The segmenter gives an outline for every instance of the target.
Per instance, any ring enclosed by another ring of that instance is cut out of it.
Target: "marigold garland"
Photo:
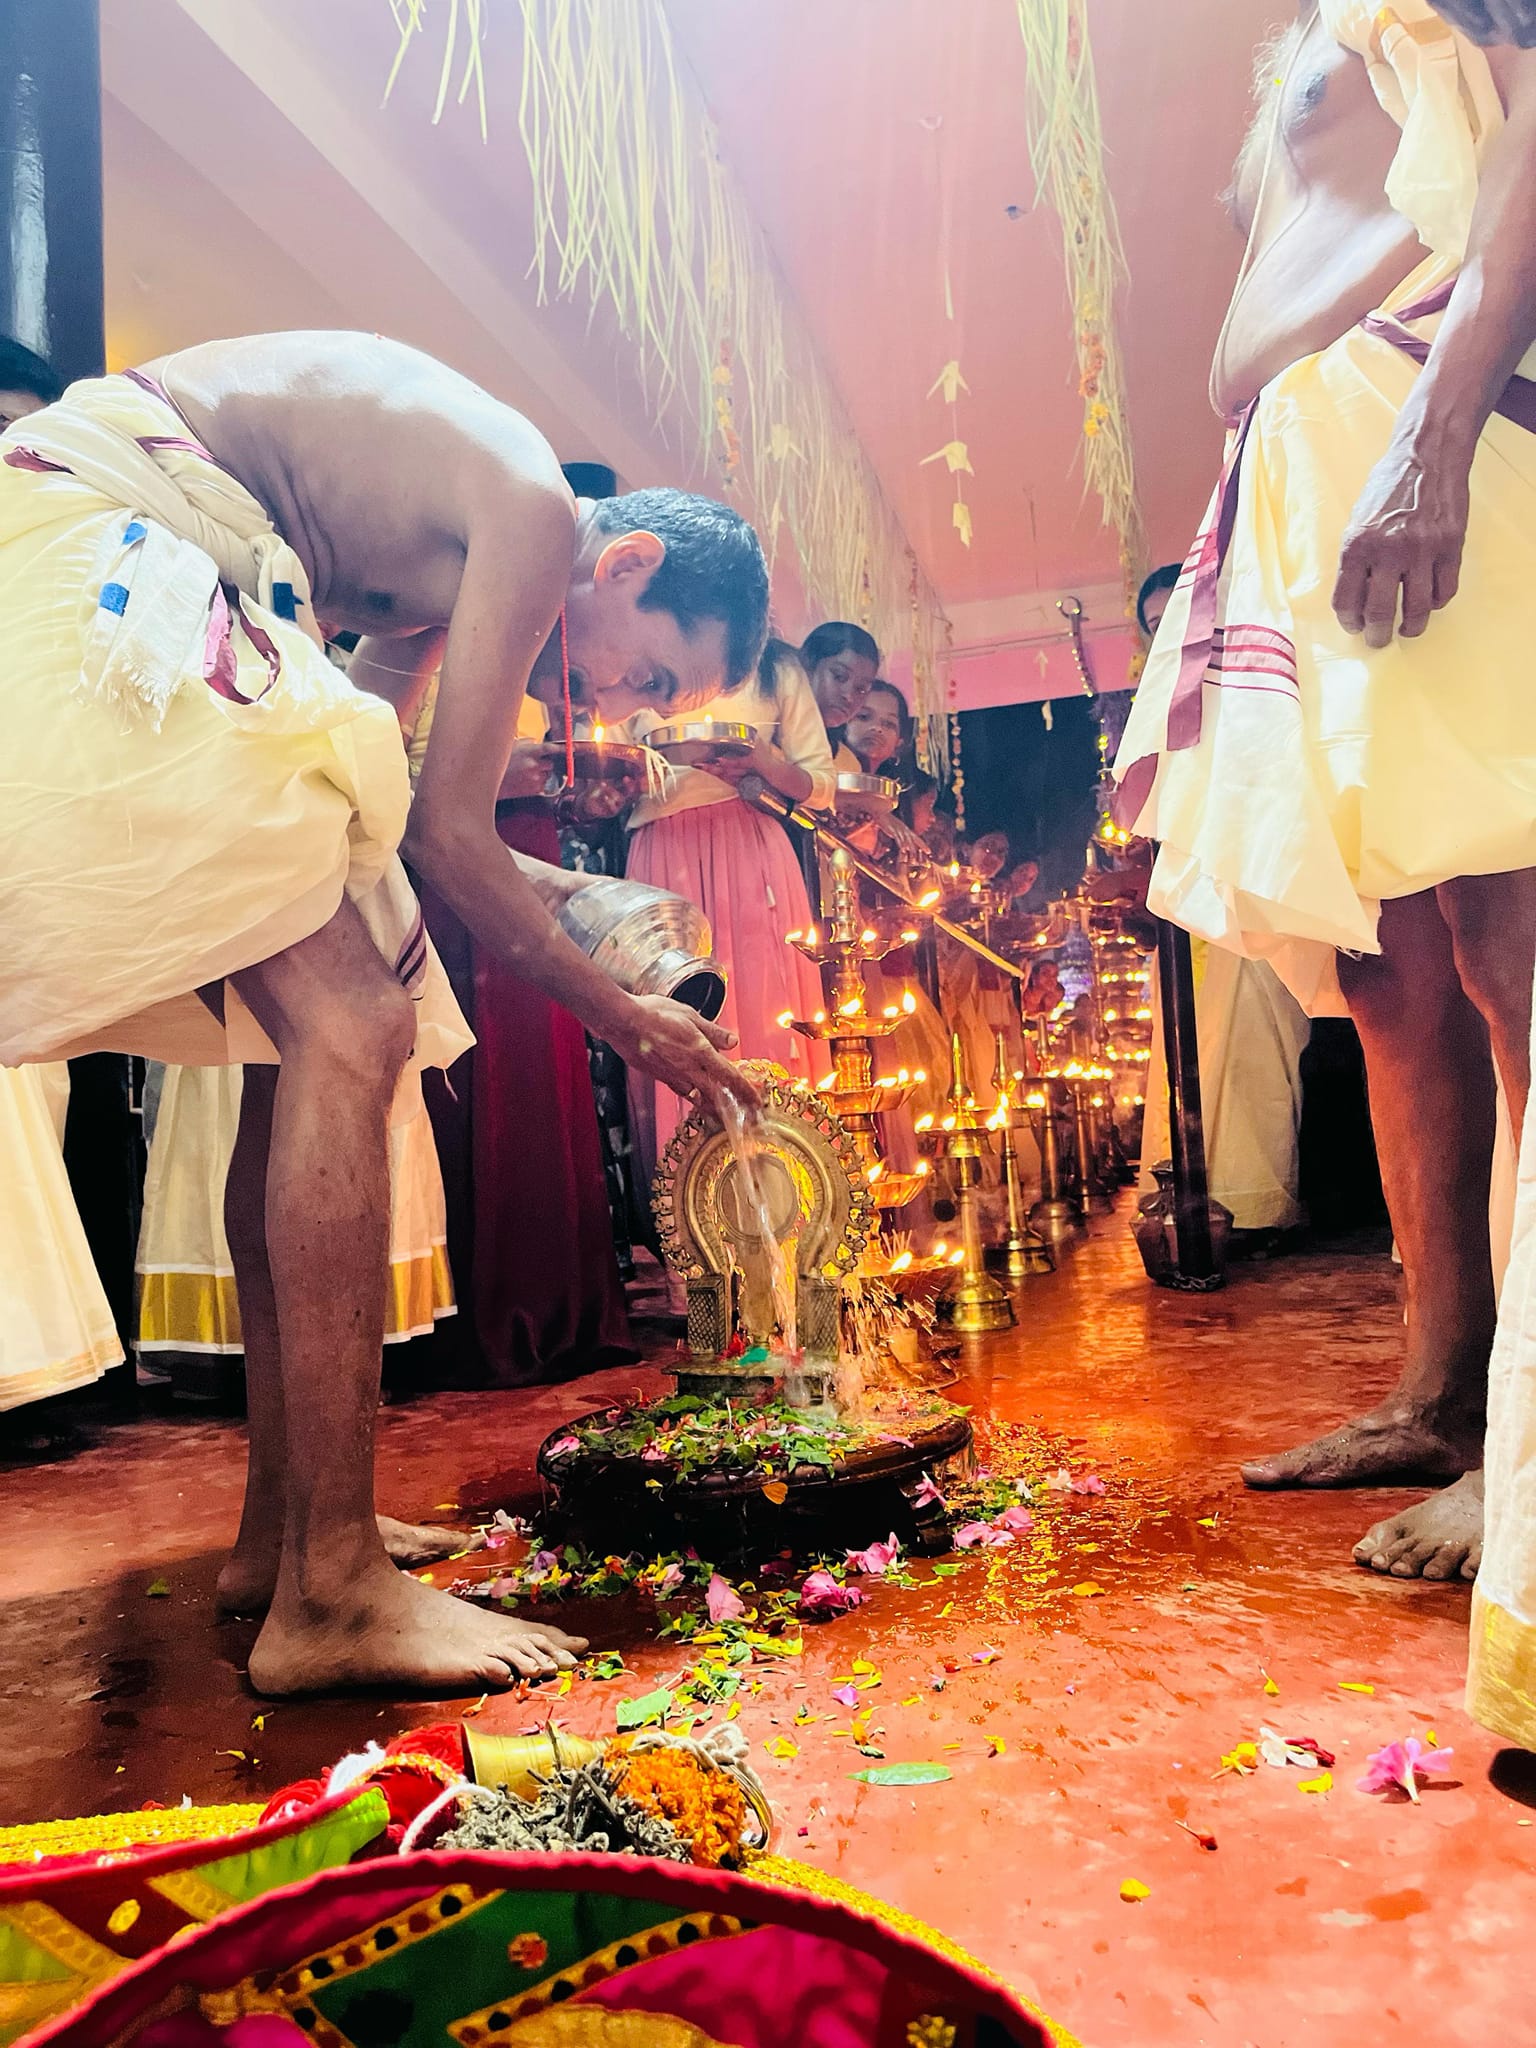
[[[690,1848],[695,1862],[708,1867],[735,1866],[741,1863],[748,1812],[746,1796],[729,1773],[702,1765],[695,1756],[683,1749],[650,1748],[629,1757],[623,1765],[619,1788],[641,1808],[667,1823]]]

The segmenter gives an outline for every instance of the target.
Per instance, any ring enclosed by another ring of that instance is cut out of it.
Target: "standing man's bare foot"
[[[255,1691],[271,1697],[384,1687],[443,1699],[510,1687],[523,1678],[542,1678],[573,1666],[588,1644],[549,1626],[485,1612],[401,1574],[381,1561],[336,1584],[344,1589],[330,1599],[303,1596],[286,1582],[280,1587],[250,1659],[249,1676]]]
[[[1482,1418],[1432,1419],[1424,1410],[1393,1401],[1293,1451],[1244,1463],[1241,1474],[1246,1485],[1253,1489],[1338,1488],[1399,1483],[1446,1483],[1481,1464],[1483,1436]]]
[[[413,1569],[459,1556],[480,1547],[480,1539],[472,1534],[445,1527],[411,1524],[380,1514],[375,1518],[388,1557],[401,1569]]]
[[[265,1613],[272,1603],[277,1579],[280,1544],[257,1547],[238,1544],[218,1576],[216,1602],[223,1613],[249,1615]],[[446,1560],[479,1547],[475,1536],[449,1528],[408,1524],[380,1514],[376,1518],[379,1534],[389,1559],[403,1571]]]
[[[1484,1519],[1484,1475],[1481,1469],[1467,1473],[1452,1486],[1375,1525],[1354,1549],[1354,1561],[1377,1572],[1401,1578],[1419,1577],[1438,1581],[1475,1578],[1481,1563]]]

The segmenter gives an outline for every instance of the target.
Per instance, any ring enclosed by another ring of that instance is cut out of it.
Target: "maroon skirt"
[[[575,1017],[478,947],[456,915],[430,892],[423,893],[428,927],[475,1033],[476,1045],[447,1075],[429,1074],[427,1091],[448,1197],[449,1253],[461,1307],[480,1354],[467,1373],[483,1384],[511,1386],[555,1381],[635,1358],[614,1247],[584,1029]],[[498,835],[512,850],[559,865],[559,835],[547,803],[535,799],[497,806]]]

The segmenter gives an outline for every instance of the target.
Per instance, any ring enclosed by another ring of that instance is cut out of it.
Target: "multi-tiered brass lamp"
[[[1028,1077],[1013,1068],[1004,1030],[996,1031],[996,1058],[993,1078],[998,1103],[987,1120],[988,1127],[1000,1134],[1007,1205],[1007,1233],[1000,1248],[1000,1266],[1010,1280],[1018,1281],[1039,1273],[1054,1270],[1055,1260],[1050,1245],[1030,1224],[1014,1133],[1024,1126],[1031,1112],[1022,1098]]]
[[[1011,1327],[1016,1318],[1007,1291],[986,1269],[980,1210],[982,1163],[991,1135],[988,1119],[977,1103],[969,1081],[961,1036],[954,1032],[951,1041],[951,1082],[943,1116],[933,1130],[936,1147],[949,1163],[959,1214],[963,1257],[937,1300],[938,1313],[956,1329],[971,1334]]]
[[[832,903],[830,920],[789,935],[789,942],[821,969],[826,1007],[807,1020],[785,1013],[778,1022],[829,1048],[831,1072],[817,1080],[817,1092],[830,1104],[858,1152],[875,1206],[882,1211],[896,1211],[910,1203],[926,1183],[927,1161],[911,1172],[890,1170],[882,1155],[876,1118],[883,1112],[898,1109],[927,1077],[923,1070],[877,1069],[876,1052],[914,1012],[917,998],[908,990],[897,1000],[871,1009],[864,970],[903,942],[903,935],[877,928],[863,919],[856,872],[840,850],[831,859]]]

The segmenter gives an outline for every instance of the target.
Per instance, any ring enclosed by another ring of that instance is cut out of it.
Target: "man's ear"
[[[641,529],[612,537],[601,552],[593,570],[593,582],[599,586],[605,583],[620,584],[634,579],[643,588],[667,556],[665,543],[654,533]]]

